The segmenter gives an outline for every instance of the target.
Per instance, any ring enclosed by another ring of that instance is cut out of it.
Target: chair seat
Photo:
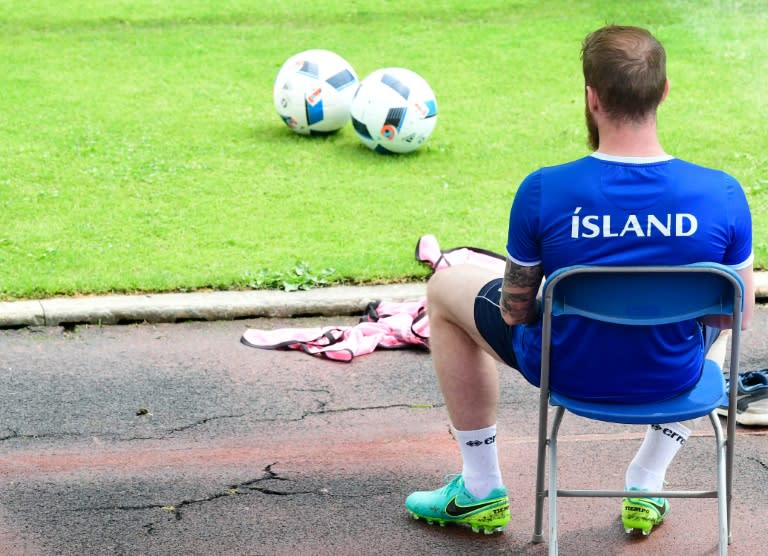
[[[692,389],[676,397],[661,401],[640,404],[622,403],[606,403],[598,401],[586,401],[572,398],[550,391],[550,405],[563,407],[573,413],[587,418],[609,422],[629,424],[650,424],[682,421],[706,415],[719,406],[727,404],[727,393],[723,373],[715,361],[705,360],[700,380]]]

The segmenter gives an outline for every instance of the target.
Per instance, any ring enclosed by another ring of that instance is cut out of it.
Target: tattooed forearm
[[[537,290],[540,284],[542,277],[542,270],[540,265],[532,266],[521,266],[507,259],[504,278],[506,285],[515,287],[528,289],[533,288]]]
[[[506,266],[500,301],[500,307],[503,319],[509,324],[516,324],[534,321],[537,317],[537,308],[536,297],[543,275],[541,266],[521,266],[508,260]]]

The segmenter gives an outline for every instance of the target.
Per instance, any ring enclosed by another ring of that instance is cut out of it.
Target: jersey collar
[[[611,162],[616,162],[636,164],[643,164],[663,162],[676,158],[667,154],[649,157],[642,157],[620,156],[613,155],[602,153],[595,151],[590,156],[600,160]]]

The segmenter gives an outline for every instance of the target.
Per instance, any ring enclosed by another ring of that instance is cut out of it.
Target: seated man
[[[537,170],[521,182],[510,213],[506,269],[502,279],[481,268],[465,265],[442,270],[430,279],[427,292],[433,362],[463,460],[462,471],[440,490],[413,492],[406,500],[407,511],[430,522],[463,524],[487,532],[500,530],[510,519],[508,494],[504,487],[496,450],[496,413],[500,390],[495,359],[517,369],[532,385],[538,385],[541,347],[540,312],[536,298],[543,277],[560,268],[578,264],[607,265],[687,264],[706,260],[730,266],[740,274],[745,283],[744,328],[750,323],[754,302],[751,218],[744,192],[736,180],[725,173],[692,164],[664,153],[656,132],[656,110],[669,92],[663,47],[648,31],[634,27],[606,26],[586,36],[582,50],[587,125],[592,155],[561,165]],[[621,327],[574,317],[554,325],[552,389],[574,397],[622,401],[666,399],[690,388],[699,379],[705,354],[723,328],[731,327],[724,319],[704,322],[695,321],[652,327]],[[668,466],[690,432],[683,423],[663,423],[649,427],[639,451],[626,470],[625,487],[630,490],[661,491]],[[637,496],[622,501],[622,521],[627,530],[639,529],[647,534],[669,511],[667,499]],[[599,348],[599,361],[590,356]]]

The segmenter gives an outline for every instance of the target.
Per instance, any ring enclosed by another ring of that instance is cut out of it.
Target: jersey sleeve
[[[728,219],[730,242],[725,254],[723,263],[737,269],[746,267],[753,262],[752,231],[752,219],[746,195],[737,180],[731,176],[727,176],[728,202]]]
[[[510,213],[507,246],[507,254],[512,261],[523,266],[533,266],[541,263],[541,257],[539,235],[539,222],[541,191],[541,171],[539,170],[526,177],[521,184],[515,196]]]

